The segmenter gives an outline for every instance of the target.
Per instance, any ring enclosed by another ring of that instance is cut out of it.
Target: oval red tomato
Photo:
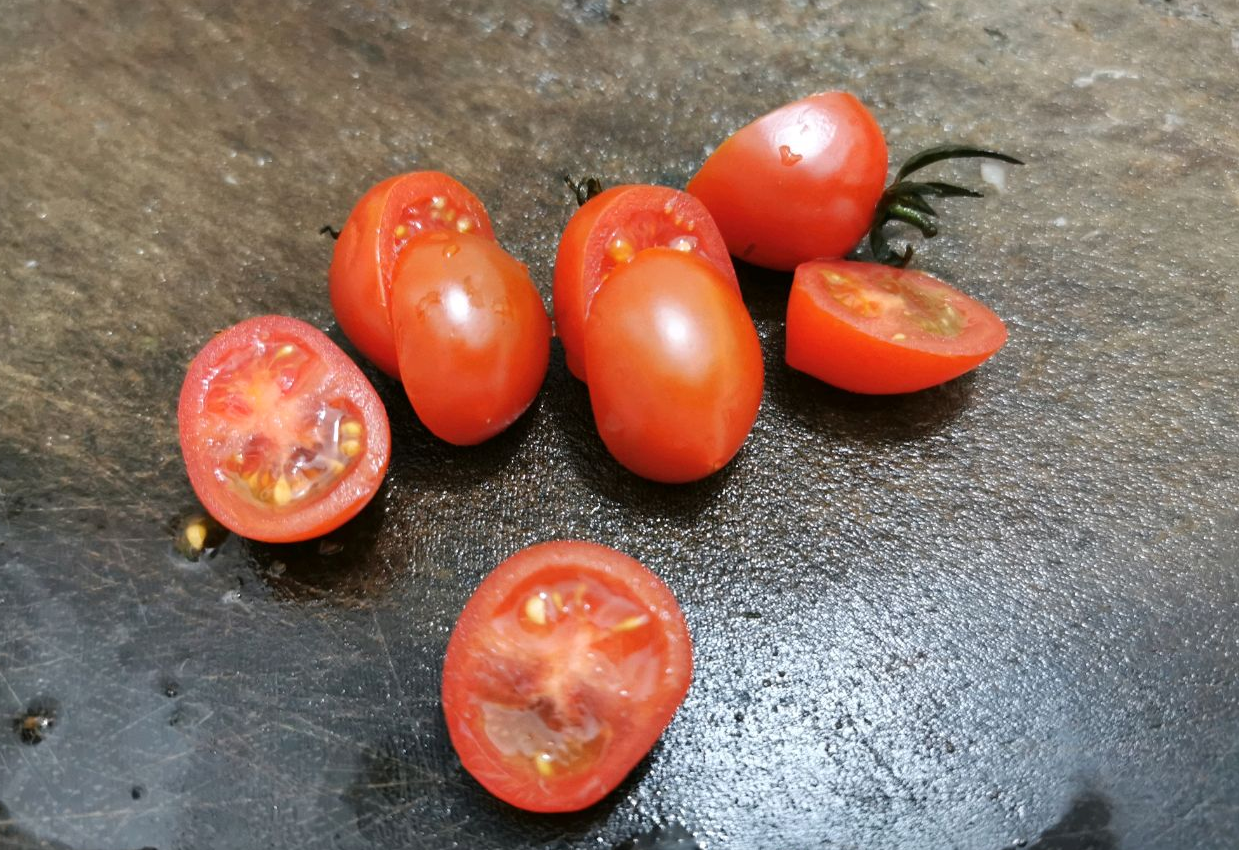
[[[392,283],[391,304],[393,329],[401,379],[415,412],[428,429],[441,438],[457,445],[476,444],[504,430],[528,408],[543,382],[549,358],[550,320],[525,267],[488,238],[463,233],[434,233],[423,236],[406,247],[398,261]]]
[[[568,223],[560,240],[554,271],[553,303],[556,331],[564,347],[567,365],[575,376],[585,381],[584,326],[589,307],[596,292],[618,266],[625,264],[646,248],[663,246],[700,256],[712,263],[728,283],[738,291],[736,275],[721,234],[701,203],[690,195],[667,187],[648,185],[622,185],[604,191],[581,206]]]
[[[443,669],[442,702],[450,737],[464,767],[491,793],[516,807],[539,812],[576,811],[595,803],[616,787],[656,742],[686,694],[692,671],[691,639],[678,604],[665,583],[635,560],[607,547],[585,542],[557,541],[532,546],[508,558],[485,579],[464,608],[449,642]]]
[[[1007,331],[1001,319],[984,305],[923,272],[869,263],[842,261],[814,261],[797,268],[789,297],[786,327],[786,361],[790,366],[847,391],[874,394],[911,392],[940,384],[971,370],[994,354],[1007,340]]]
[[[739,294],[711,263],[699,257],[664,248],[651,248],[616,270],[594,298],[585,327],[585,348],[591,404],[600,436],[615,459],[634,473],[660,482],[677,483],[700,479],[718,470],[735,455],[753,427],[762,395],[763,365],[757,333]]]
[[[493,240],[494,234],[484,206],[465,186],[441,172],[423,171],[394,176],[372,187],[355,206],[336,241],[329,277],[331,303],[341,329],[362,354],[390,376],[398,377],[398,364],[390,322],[389,307],[390,282],[398,255],[419,234],[440,231],[475,233]]]
[[[816,94],[776,109],[738,130],[711,154],[686,189],[701,200],[719,226],[731,253],[742,260],[771,269],[791,270],[803,262],[818,258],[839,258],[851,251],[868,231],[884,187],[888,163],[887,145],[878,123],[858,99],[844,92]]]
[[[295,542],[330,532],[352,517],[371,500],[385,474],[391,450],[387,416],[379,397],[356,365],[323,333],[301,321],[280,315],[248,319],[214,336],[193,360],[182,387],[178,410],[180,441],[191,483],[201,503],[214,518],[238,535],[268,542]]]

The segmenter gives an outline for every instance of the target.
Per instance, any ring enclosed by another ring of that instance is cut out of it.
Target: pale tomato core
[[[321,385],[328,376],[324,362],[292,336],[269,334],[229,353],[208,376],[204,402],[206,417],[206,443],[214,462],[214,477],[246,498],[261,506],[293,509],[323,496],[365,452],[366,433],[360,414],[346,398],[317,399],[315,393],[305,391]]]
[[[502,661],[491,666],[476,687],[482,732],[501,756],[546,778],[587,772],[598,760],[614,734],[608,718],[626,705],[637,705],[656,696],[665,675],[666,637],[656,623],[656,611],[595,576],[566,571],[538,573],[517,586],[495,609],[486,641]]]

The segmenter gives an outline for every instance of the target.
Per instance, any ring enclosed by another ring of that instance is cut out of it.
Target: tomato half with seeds
[[[181,390],[178,414],[181,447],[192,486],[204,507],[220,523],[241,536],[269,542],[296,542],[330,532],[357,514],[373,497],[386,471],[390,454],[389,424],[382,402],[359,368],[322,332],[299,320],[281,316],[266,316],[244,321],[214,336],[192,361]]]
[[[786,362],[792,367],[842,389],[858,393],[885,394],[916,391],[946,382],[978,366],[1000,349],[1008,337],[1004,322],[986,306],[923,272],[870,263],[843,261],[814,261],[797,267],[789,297],[786,326]]]
[[[508,558],[483,581],[463,610],[448,644],[443,672],[442,698],[449,734],[464,767],[491,793],[514,806],[537,812],[575,811],[594,804],[615,788],[656,742],[685,696],[692,674],[691,638],[677,601],[662,581],[634,559],[602,545],[576,541],[554,541],[531,546]]]
[[[563,345],[570,372],[585,381],[584,326],[594,294],[617,268],[629,262],[642,250],[653,247],[666,247],[705,258],[735,290],[740,288],[722,235],[703,205],[689,194],[667,187],[648,185],[621,185],[604,191],[582,205],[570,220],[561,237],[554,270],[553,303],[556,332]]]
[[[631,472],[664,483],[682,483],[706,477],[728,463],[748,437],[757,414],[763,390],[763,362],[756,330],[739,294],[711,263],[699,257],[664,248],[649,248],[617,270],[595,297],[586,323],[585,342],[591,404],[599,434],[613,456]]]
[[[778,108],[748,124],[726,139],[707,159],[686,189],[701,200],[717,223],[733,255],[757,266],[789,271],[809,259],[842,257],[854,248],[869,229],[886,180],[888,153],[884,136],[875,119],[857,98],[841,91],[816,94]]]
[[[371,188],[355,206],[336,241],[329,277],[331,303],[341,329],[364,356],[389,375],[398,377],[398,363],[389,315],[390,282],[397,258],[407,245],[423,233],[442,231],[472,233],[495,239],[489,216],[480,200],[459,182],[442,172],[419,171],[388,178]]]
[[[392,321],[401,379],[415,412],[428,429],[441,438],[457,445],[477,444],[503,431],[527,409],[541,387],[548,365],[551,330],[549,317],[525,267],[491,240],[471,234],[432,233],[407,246],[398,261],[392,284]]]

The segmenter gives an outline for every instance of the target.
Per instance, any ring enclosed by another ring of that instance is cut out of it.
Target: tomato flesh
[[[606,190],[583,205],[570,220],[562,236],[556,258],[553,295],[556,331],[562,342],[568,367],[575,376],[585,381],[584,326],[593,297],[616,269],[632,261],[641,251],[654,247],[664,247],[704,258],[716,267],[725,280],[738,291],[739,285],[721,234],[703,205],[691,195],[666,187],[647,185],[623,185]]]
[[[442,172],[421,171],[391,177],[370,188],[354,208],[337,239],[329,274],[331,303],[341,328],[360,352],[386,373],[398,378],[399,370],[389,310],[391,278],[399,255],[410,242],[429,232],[473,233],[494,240],[494,232],[482,202],[460,183]]]
[[[819,261],[802,264],[796,271],[788,302],[786,360],[789,365],[833,385],[853,392],[876,394],[911,392],[940,384],[974,368],[994,354],[1007,340],[1005,324],[987,307],[926,273],[876,264],[845,261]]]
[[[195,359],[183,385],[178,413],[182,447],[193,488],[208,511],[224,525],[242,536],[274,542],[306,539],[333,529],[357,513],[373,495],[387,466],[390,439],[386,414],[375,392],[354,364],[324,334],[298,320],[273,316],[247,320],[216,336]]]
[[[666,585],[636,561],[606,547],[583,542],[563,541],[535,545],[512,556],[488,576],[467,604],[449,643],[444,669],[443,704],[451,738],[466,769],[488,790],[513,805],[535,811],[573,811],[593,804],[615,787],[656,741],[685,695],[691,676],[691,643],[681,611]]]
[[[763,363],[757,334],[740,296],[708,261],[667,248],[650,248],[618,270],[596,296],[584,329],[591,404],[599,433],[611,454],[625,467],[643,477],[671,484],[693,481],[714,473],[732,459],[748,436],[757,415],[763,388]]]
[[[716,222],[732,255],[758,266],[790,271],[799,264],[817,258],[839,258],[851,251],[868,230],[886,179],[889,153],[879,124],[858,99],[844,92],[824,92],[796,101],[764,115],[734,133],[709,156],[686,189],[701,200]]]
[[[392,319],[401,377],[407,394],[419,418],[436,436],[458,445],[477,444],[503,431],[529,407],[543,382],[549,358],[550,321],[526,268],[491,240],[468,233],[432,233],[408,245],[398,262],[392,289]]]

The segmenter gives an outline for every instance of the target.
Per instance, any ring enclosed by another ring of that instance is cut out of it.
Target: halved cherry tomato
[[[567,364],[573,375],[585,381],[584,326],[593,296],[613,272],[648,247],[663,246],[707,258],[734,289],[739,290],[737,278],[721,234],[707,211],[696,198],[672,188],[649,185],[622,185],[606,190],[585,203],[570,220],[561,237],[554,270],[553,302],[556,332],[564,346]]]
[[[266,316],[244,321],[214,336],[192,361],[181,390],[178,411],[180,441],[191,483],[204,508],[219,522],[241,536],[269,542],[291,542],[325,534],[349,520],[369,502],[384,477],[391,451],[387,414],[377,394],[356,365],[326,335],[302,321],[282,316]]]
[[[858,393],[883,394],[909,392],[940,384],[971,370],[994,354],[1007,340],[1007,331],[1001,319],[984,305],[923,272],[869,263],[842,261],[814,261],[797,267],[789,297],[786,328],[786,360],[789,365],[842,389]]]
[[[514,806],[537,812],[575,811],[594,804],[617,786],[659,738],[686,694],[692,675],[692,644],[680,607],[665,583],[635,560],[610,548],[586,542],[560,541],[534,545],[508,558],[483,581],[461,614],[449,642],[443,670],[442,702],[451,740],[465,768],[491,793]]]
[[[446,441],[460,445],[476,444],[504,430],[526,410],[538,392],[548,367],[551,323],[526,268],[490,239],[466,233],[440,233],[426,234],[406,247],[397,263],[391,290],[392,322],[401,378],[414,410],[429,430]]]
[[[613,457],[634,473],[658,481],[677,484],[702,478],[720,469],[735,455],[753,427],[762,395],[764,367],[756,331],[739,294],[711,263],[700,257],[666,248],[650,248],[619,268],[594,298],[585,327],[585,349],[591,403],[599,433]]]
[[[886,179],[888,154],[884,136],[875,119],[855,96],[840,92],[816,94],[776,109],[738,130],[713,151],[686,189],[701,200],[719,226],[731,253],[742,260],[771,269],[790,270],[806,260],[842,257],[854,248],[869,228]]]
[[[442,231],[475,233],[494,240],[494,234],[484,206],[467,188],[446,174],[429,170],[394,176],[372,187],[355,206],[336,241],[329,277],[331,303],[340,327],[360,352],[386,373],[398,378],[398,367],[389,314],[390,281],[397,257],[409,242],[422,233]]]

